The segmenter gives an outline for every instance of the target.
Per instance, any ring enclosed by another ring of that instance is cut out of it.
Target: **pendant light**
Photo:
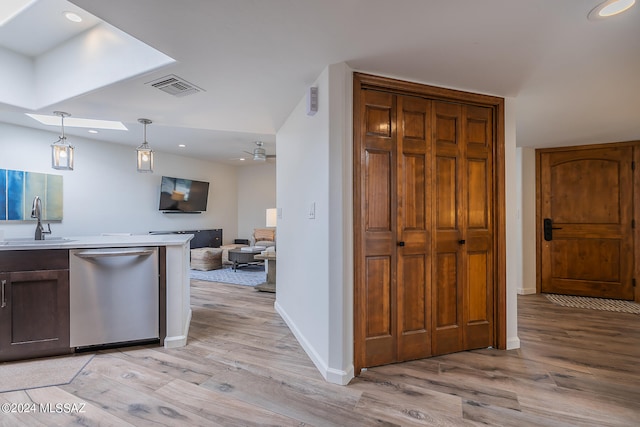
[[[74,166],[74,147],[67,143],[64,131],[64,118],[70,116],[70,114],[62,111],[54,111],[54,114],[61,117],[61,129],[62,127],[61,135],[55,143],[51,145],[52,153],[52,168],[60,170],[73,170]]]
[[[147,125],[152,123],[152,121],[148,119],[141,118],[137,121],[144,125],[144,134],[143,143],[136,149],[137,153],[137,171],[143,173],[149,172],[152,173],[153,171],[153,152],[146,139],[146,129]]]

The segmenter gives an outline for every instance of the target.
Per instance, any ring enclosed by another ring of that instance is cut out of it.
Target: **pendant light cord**
[[[62,132],[61,139],[63,141],[66,139],[64,129],[64,115],[61,115],[61,128]]]

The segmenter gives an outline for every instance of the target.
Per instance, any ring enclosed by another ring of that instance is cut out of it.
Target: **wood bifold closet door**
[[[356,226],[355,345],[357,369],[367,367],[494,345],[494,287],[493,158],[494,120],[492,108],[467,105],[384,91],[362,89],[359,95],[355,158]]]
[[[435,106],[435,174],[434,187],[435,205],[433,277],[434,293],[434,330],[433,355],[491,346],[493,342],[493,219],[492,203],[493,199],[492,166],[492,112],[489,108],[437,102]]]
[[[430,219],[431,206],[426,185],[430,181],[429,152],[426,133],[430,102],[417,98],[400,97],[382,92],[366,91],[362,159],[362,195],[365,208],[363,212],[364,232],[364,279],[363,300],[359,307],[363,309],[367,366],[389,363],[398,360],[413,359],[427,356],[431,353],[430,302],[430,238],[427,226]],[[407,283],[399,288],[397,283]]]

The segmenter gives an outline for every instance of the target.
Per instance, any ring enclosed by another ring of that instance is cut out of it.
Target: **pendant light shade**
[[[74,147],[67,143],[64,131],[64,118],[71,115],[68,113],[59,111],[55,111],[54,114],[61,117],[61,135],[57,141],[51,145],[52,161],[52,168],[60,170],[73,170],[74,166]]]
[[[152,123],[152,120],[140,118],[138,122],[144,124],[144,132],[143,143],[136,149],[137,153],[137,171],[143,173],[149,172],[152,173],[153,171],[153,152],[146,139],[146,129],[147,125]]]

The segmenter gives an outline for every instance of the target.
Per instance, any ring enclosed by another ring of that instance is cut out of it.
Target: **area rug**
[[[66,384],[70,383],[94,356],[94,354],[68,355],[66,356],[45,358],[34,360],[0,363],[0,393],[28,389]]]
[[[620,312],[636,314],[640,314],[640,304],[634,303],[634,302],[611,299],[596,298],[564,295],[552,294],[545,294],[548,300],[556,304],[567,307],[591,309],[607,311]]]
[[[190,270],[190,278],[205,281],[226,283],[249,286],[255,286],[266,281],[265,265],[251,265],[239,268],[235,271],[230,267],[214,270],[206,271]]]

